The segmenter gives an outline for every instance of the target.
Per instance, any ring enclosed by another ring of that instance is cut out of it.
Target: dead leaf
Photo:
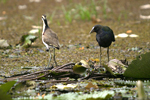
[[[95,88],[93,89],[98,89],[98,86],[97,85],[93,85],[90,81],[87,86],[84,88],[88,89]]]

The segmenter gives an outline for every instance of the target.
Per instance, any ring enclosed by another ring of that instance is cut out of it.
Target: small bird
[[[91,29],[90,34],[94,32],[98,33],[96,35],[96,39],[100,47],[100,67],[101,65],[101,47],[102,47],[106,48],[107,46],[107,51],[108,61],[109,63],[109,47],[111,44],[111,43],[115,41],[115,39],[112,29],[111,30],[108,26],[96,25]]]
[[[57,63],[55,59],[55,48],[59,50],[60,46],[57,34],[52,30],[50,28],[48,25],[47,20],[45,15],[42,15],[43,26],[42,37],[42,41],[43,43],[46,47],[47,48],[46,51],[49,51],[50,58],[49,59],[48,66],[46,67],[49,67],[51,61],[51,57],[50,48],[53,48],[53,57],[56,67],[57,65]]]

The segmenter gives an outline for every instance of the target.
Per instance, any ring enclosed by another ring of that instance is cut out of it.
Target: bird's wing
[[[44,42],[50,46],[59,47],[57,48],[61,47],[59,45],[58,37],[56,33],[50,29],[47,29],[45,32],[43,40],[44,40]]]
[[[112,41],[115,41],[114,33],[113,33],[112,29],[107,26],[105,26],[101,29],[103,30],[108,33],[109,33]]]

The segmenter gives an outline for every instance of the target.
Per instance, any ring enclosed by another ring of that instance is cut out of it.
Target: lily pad
[[[150,78],[150,52],[149,52],[145,54],[143,54],[140,56],[139,56],[134,60],[133,60],[125,72],[124,75],[126,77],[141,78]]]

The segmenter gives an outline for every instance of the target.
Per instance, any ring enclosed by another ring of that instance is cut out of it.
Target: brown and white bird
[[[53,31],[52,31],[48,25],[47,20],[45,15],[42,15],[43,26],[42,37],[42,41],[43,43],[46,47],[47,48],[46,51],[49,51],[50,56],[48,64],[47,68],[48,67],[49,67],[51,60],[51,55],[50,48],[53,48],[53,57],[56,67],[57,65],[57,63],[55,59],[55,48],[59,50],[60,47],[58,38],[57,34]]]

